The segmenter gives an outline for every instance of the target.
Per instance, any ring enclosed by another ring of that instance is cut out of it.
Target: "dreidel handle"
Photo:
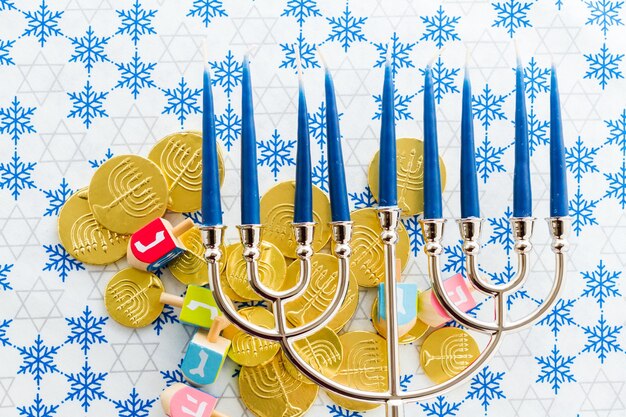
[[[231,324],[226,317],[222,316],[217,316],[213,321],[213,322],[207,336],[207,340],[211,343],[215,343],[220,335],[221,332]]]
[[[184,301],[183,297],[178,296],[164,292],[160,294],[160,301],[162,304],[171,305],[178,308],[182,308],[183,306],[183,301]]]
[[[220,412],[216,410],[213,410],[211,414],[211,417],[230,417]]]
[[[178,237],[180,236],[187,231],[193,228],[194,224],[192,220],[188,218],[173,227],[172,232],[174,236]]]
[[[402,280],[402,262],[400,258],[396,258],[396,266],[395,264],[396,270],[396,280],[397,282],[401,282]]]

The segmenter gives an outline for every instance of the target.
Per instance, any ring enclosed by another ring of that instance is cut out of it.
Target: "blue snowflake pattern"
[[[599,172],[594,160],[597,155],[599,148],[592,147],[590,148],[584,146],[583,141],[579,135],[574,146],[566,148],[565,152],[567,168],[573,173],[578,183],[582,178],[583,174],[591,172]]]
[[[540,68],[537,63],[534,57],[532,57],[528,64],[524,69],[525,91],[531,101],[534,102],[538,95],[549,91],[549,84],[550,68]]]
[[[65,375],[70,384],[70,388],[64,401],[78,401],[86,413],[94,401],[107,398],[102,388],[102,384],[108,373],[98,373],[94,372],[89,364],[85,361],[80,372]]]
[[[507,207],[502,217],[487,218],[488,224],[492,227],[492,231],[486,244],[495,244],[503,248],[508,256],[513,249],[514,241],[510,221],[512,214],[510,207]]]
[[[536,382],[546,383],[550,384],[551,388],[558,395],[558,391],[564,383],[577,381],[576,380],[570,369],[574,362],[575,356],[563,356],[555,344],[550,355],[538,357],[534,357],[541,368]]]
[[[444,396],[438,396],[434,402],[428,403],[419,404],[423,411],[430,417],[454,417],[459,410],[461,402],[448,402]]]
[[[152,19],[155,17],[157,10],[153,9],[144,9],[139,0],[135,0],[131,8],[127,10],[115,10],[121,19],[121,23],[116,32],[116,34],[128,34],[135,45],[136,45],[142,36],[152,34],[157,34],[152,24]]]
[[[242,73],[243,67],[242,63],[236,60],[232,52],[230,49],[223,60],[210,62],[210,67],[213,73],[211,81],[213,85],[218,85],[223,88],[225,93],[229,96],[234,91],[232,90],[242,82]]]
[[[462,250],[462,241],[458,241],[457,244],[444,247],[444,252],[447,256],[446,261],[442,269],[445,272],[452,272],[459,273],[465,275],[466,272],[465,255]]]
[[[15,10],[16,8],[13,2],[9,0],[0,0],[0,11],[3,10]]]
[[[105,118],[109,116],[103,107],[104,103],[103,102],[109,94],[108,92],[96,92],[93,88],[89,80],[87,80],[84,90],[67,94],[72,102],[72,108],[67,116],[70,118],[81,118],[86,128],[88,129],[92,123],[94,118]]]
[[[238,114],[234,110],[229,101],[225,112],[216,118],[216,135],[221,140],[228,151],[233,147],[235,142],[240,136],[241,132],[242,120]]]
[[[12,288],[8,278],[8,275],[11,271],[14,266],[13,264],[0,264],[0,290],[7,291],[14,289]],[[0,344],[2,341],[0,336],[0,338]]]
[[[312,178],[313,184],[320,188],[323,192],[328,192],[328,162],[323,154],[322,154],[318,163],[313,167],[312,174]]]
[[[448,16],[440,4],[439,8],[433,16],[421,16],[420,18],[426,27],[424,33],[420,39],[420,41],[434,41],[437,48],[441,48],[445,43],[451,41],[457,41],[461,39],[456,32],[456,26],[460,20],[460,16]]]
[[[531,157],[535,151],[538,147],[543,145],[547,145],[549,141],[548,133],[549,125],[549,121],[540,120],[537,116],[535,112],[532,106],[529,112],[527,120],[529,140],[529,146]]]
[[[237,309],[240,310],[244,308],[256,307],[260,307],[267,308],[268,306],[266,301],[264,300],[254,300],[250,301],[235,301],[234,303]]]
[[[107,161],[113,157],[113,153],[110,148],[107,148],[107,150],[105,153],[103,158],[97,159],[93,159],[88,161],[90,167],[95,169],[100,167],[103,163]]]
[[[622,271],[608,271],[604,263],[601,259],[595,270],[591,271],[581,272],[581,276],[585,281],[586,286],[581,295],[583,297],[591,297],[595,298],[601,309],[608,298],[622,296],[617,286],[617,282],[621,275]]]
[[[438,105],[446,93],[459,93],[460,91],[454,83],[455,81],[455,77],[459,74],[460,68],[453,68],[449,69],[444,66],[442,59],[439,56],[432,69],[434,95]],[[425,70],[420,69],[421,74],[425,76]],[[423,92],[423,87],[418,92]]]
[[[556,0],[555,2],[555,6],[556,5],[558,10],[560,11],[563,5],[563,0]]]
[[[315,16],[321,16],[321,14],[316,2],[317,1],[311,0],[288,0],[287,4],[281,15],[282,16],[290,16],[295,17],[299,25],[302,26],[305,22],[307,18]]]
[[[363,417],[363,416],[360,412],[349,410],[337,405],[329,405],[325,406],[327,407],[330,417]]]
[[[349,198],[352,203],[354,209],[359,209],[373,206],[377,203],[373,195],[369,186],[366,186],[364,191],[359,193],[357,192],[352,193],[348,193]]]
[[[501,286],[506,284],[510,282],[516,275],[516,271],[511,261],[511,257],[507,257],[507,262],[502,271],[495,273],[488,273],[491,280],[494,284]],[[506,298],[507,310],[511,310],[516,300],[529,299],[530,297],[527,291],[523,289],[521,289],[511,293],[507,294]]]
[[[0,40],[0,65],[7,65],[5,66],[16,65],[13,59],[10,55],[10,49],[14,46],[15,42],[14,40],[10,40],[6,41],[4,40]]]
[[[494,95],[488,84],[486,84],[481,94],[477,96],[473,95],[473,104],[474,118],[480,120],[484,128],[488,129],[494,120],[506,120],[507,118],[502,108],[502,107],[508,95]]]
[[[340,43],[346,53],[353,42],[363,42],[367,40],[363,31],[363,26],[367,20],[367,17],[355,17],[349,9],[348,3],[346,1],[346,7],[342,15],[338,17],[326,18],[331,26],[331,31],[326,41],[336,41]]]
[[[401,68],[414,68],[414,65],[409,54],[417,44],[413,42],[407,43],[400,42],[400,38],[395,31],[391,38],[391,45],[390,57],[393,74],[396,75]],[[374,43],[377,52],[379,53],[379,57],[373,67],[384,67],[389,47],[389,43]]]
[[[31,36],[37,38],[42,48],[49,37],[58,36],[62,35],[59,25],[59,20],[64,12],[60,11],[51,11],[45,1],[46,0],[42,0],[41,4],[38,9],[32,11],[22,12],[28,22],[28,25],[24,31],[22,36]]]
[[[494,372],[489,370],[489,366],[486,366],[476,375],[471,379],[470,386],[466,399],[476,399],[480,400],[486,414],[489,406],[493,400],[506,398],[506,397],[500,385],[505,374],[504,372]]]
[[[511,39],[517,30],[523,27],[530,27],[532,26],[527,15],[533,3],[527,2],[523,2],[516,0],[508,0],[501,2],[493,3],[492,5],[497,14],[497,15],[492,26],[506,28]]]
[[[181,370],[182,362],[182,358],[179,363],[177,368],[173,370],[163,371],[159,371],[162,377],[168,387],[176,383],[185,383],[186,381],[184,376]]]
[[[223,7],[223,2],[220,0],[194,0],[193,4],[187,15],[191,17],[197,17],[201,18],[203,23],[206,28],[214,17],[224,17],[229,15],[226,12]]]
[[[549,326],[556,339],[563,326],[576,325],[571,314],[571,310],[575,303],[576,299],[559,299],[552,309],[550,311],[542,320],[537,323],[540,325]]]
[[[612,198],[616,200],[622,209],[626,209],[626,160],[623,160],[620,168],[618,172],[612,173],[604,174],[605,179],[608,181],[608,188],[606,192],[605,197]]]
[[[296,140],[282,140],[277,130],[275,129],[270,140],[260,141],[258,145],[260,152],[260,156],[258,159],[259,166],[268,166],[276,181],[279,171],[285,166],[295,166],[295,159],[291,156],[296,144]]]
[[[58,368],[54,362],[54,357],[58,352],[60,346],[46,346],[40,336],[38,334],[33,345],[17,348],[22,357],[23,363],[19,368],[17,374],[25,374],[27,373],[33,375],[35,381],[39,384],[41,381],[44,374],[49,373],[57,372]]]
[[[626,155],[626,109],[624,109],[621,114],[617,119],[611,120],[606,120],[605,123],[610,130],[610,136],[606,140],[605,144],[611,144],[618,145],[622,153]]]
[[[4,133],[9,134],[11,138],[16,144],[23,134],[28,133],[34,133],[36,130],[32,124],[31,117],[33,116],[36,109],[35,107],[23,107],[22,104],[16,96],[8,107],[0,108],[0,133]]]
[[[151,77],[151,73],[154,69],[157,63],[146,63],[142,62],[138,54],[138,51],[135,51],[134,55],[130,62],[126,63],[115,63],[120,73],[121,78],[116,85],[115,88],[128,88],[131,92],[134,99],[136,99],[141,89],[146,88],[157,87]]]
[[[11,319],[4,319],[0,324],[0,345],[5,346],[10,346],[12,345],[7,336],[6,333],[12,321]]]
[[[58,188],[54,189],[47,190],[43,190],[44,195],[48,200],[48,205],[45,210],[44,216],[57,216],[59,212],[69,197],[73,194],[73,190],[69,186],[65,178],[63,178]]]
[[[315,113],[309,113],[308,117],[309,131],[310,135],[315,138],[316,142],[322,151],[324,150],[326,143],[326,110],[325,103],[323,100]],[[339,113],[338,117],[340,121],[344,113]]]
[[[610,27],[616,25],[623,25],[622,21],[619,14],[620,10],[623,5],[623,1],[596,0],[598,1],[585,1],[585,3],[589,9],[591,14],[586,23],[586,25],[595,25],[601,28],[604,36],[606,36]]]
[[[197,101],[203,89],[196,89],[188,87],[187,83],[183,77],[182,77],[176,88],[163,90],[164,94],[167,99],[167,103],[164,108],[162,114],[171,114],[176,115],[181,124],[181,128],[184,128],[184,123],[190,114],[196,114],[201,112],[200,106],[198,105]]]
[[[584,76],[585,79],[594,79],[598,81],[603,90],[604,90],[607,85],[609,80],[614,79],[623,78],[623,76],[619,66],[625,54],[616,54],[610,53],[606,44],[603,44],[599,52],[595,54],[584,54],[585,59],[589,65],[589,69]]]
[[[411,251],[414,257],[418,256],[424,244],[421,226],[419,222],[420,216],[416,215],[402,220],[404,226],[408,233]]]
[[[413,116],[410,112],[408,107],[415,96],[415,94],[411,94],[405,95],[398,94],[398,90],[399,89],[395,88],[394,93],[394,98],[395,120],[413,120]],[[377,110],[371,120],[376,120],[382,118],[382,94],[372,96],[374,100],[377,105]]]
[[[280,43],[281,50],[286,55],[278,68],[287,68],[298,69],[298,56],[300,59],[300,65],[304,68],[319,68],[320,66],[317,60],[316,53],[316,48],[315,44],[311,44],[306,41],[302,33],[300,33],[295,43]]]
[[[4,163],[0,163],[0,189],[5,189],[10,190],[14,200],[17,200],[23,190],[36,188],[35,184],[31,177],[33,171],[37,163],[32,162],[24,163],[15,150],[13,156],[9,162]]]
[[[400,386],[403,392],[407,392],[410,384],[414,376],[414,375],[409,374],[405,374],[401,376],[400,381]]]
[[[165,305],[162,312],[159,316],[153,323],[153,328],[159,336],[165,325],[169,323],[178,323],[179,319],[175,313],[174,308],[170,305]],[[200,222],[196,224],[201,224]]]
[[[63,247],[61,244],[53,244],[49,245],[42,245],[45,251],[48,256],[48,260],[42,271],[53,271],[58,272],[63,283],[68,276],[69,272],[83,270],[85,269],[82,263],[70,256],[68,252]]]
[[[94,32],[91,26],[89,26],[85,35],[81,37],[74,37],[69,39],[74,47],[74,52],[69,61],[83,63],[89,75],[93,67],[94,63],[101,62],[105,62],[109,61],[107,54],[105,52],[104,48],[108,43],[111,37],[101,37],[95,36]]]
[[[156,401],[156,399],[143,400],[139,396],[134,386],[127,400],[112,401],[118,413],[118,417],[148,417],[151,408]]]
[[[587,339],[583,352],[594,352],[598,357],[603,364],[609,352],[624,352],[617,338],[619,335],[623,327],[622,325],[616,326],[609,326],[606,321],[606,320],[602,314],[598,322],[595,326],[584,326],[583,329]]]
[[[106,323],[108,319],[107,317],[96,317],[87,305],[81,316],[75,317],[65,319],[71,331],[66,340],[67,343],[80,345],[83,352],[86,355],[92,344],[98,344],[107,343],[106,337],[103,333],[103,327]]]
[[[598,200],[586,200],[583,196],[580,190],[580,185],[574,195],[574,198],[569,200],[569,215],[573,218],[572,227],[576,235],[579,236],[585,226],[598,225],[597,219],[594,216],[593,211],[597,206]]]
[[[476,148],[476,160],[477,170],[485,185],[492,174],[498,172],[505,172],[506,170],[504,164],[502,163],[502,159],[504,152],[508,147],[497,147],[493,145],[486,135],[478,148]]]
[[[55,415],[58,409],[59,405],[52,405],[48,406],[43,403],[43,400],[40,396],[38,391],[35,398],[33,404],[27,407],[25,406],[17,407],[17,412],[18,410],[20,416],[29,417],[51,417]]]

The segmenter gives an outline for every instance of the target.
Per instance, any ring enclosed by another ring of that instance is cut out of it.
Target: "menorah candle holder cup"
[[[314,253],[312,246],[315,229],[315,223],[296,223],[292,225],[297,246],[296,255],[301,267],[301,273],[295,286],[288,290],[276,291],[266,287],[259,279],[258,268],[259,249],[262,237],[262,225],[238,225],[249,283],[256,292],[272,304],[275,320],[274,329],[263,328],[247,321],[239,315],[231,300],[225,296],[220,282],[219,259],[225,226],[200,226],[206,250],[210,281],[216,303],[229,320],[244,331],[254,336],[279,342],[287,359],[306,377],[322,388],[352,400],[381,404],[385,406],[387,417],[400,417],[404,415],[403,403],[423,400],[442,394],[474,375],[486,362],[497,348],[504,333],[520,329],[534,322],[551,307],[557,298],[565,276],[565,255],[570,221],[569,217],[553,217],[548,219],[552,241],[551,245],[556,260],[554,281],[549,293],[537,309],[518,321],[508,322],[506,318],[506,293],[518,289],[529,276],[529,255],[532,248],[531,240],[535,219],[528,217],[511,219],[514,247],[518,260],[517,275],[508,283],[494,286],[479,273],[477,256],[480,250],[480,236],[483,220],[479,218],[467,218],[458,220],[468,278],[477,290],[494,299],[494,322],[486,322],[471,316],[457,307],[444,289],[440,260],[443,249],[442,240],[445,227],[445,219],[423,219],[421,223],[428,266],[428,276],[437,299],[449,315],[462,325],[490,336],[480,356],[465,369],[447,381],[433,386],[411,391],[401,391],[400,380],[397,304],[397,285],[396,248],[401,211],[397,206],[378,208],[385,262],[385,292],[388,359],[388,391],[374,392],[355,389],[338,383],[316,371],[298,355],[293,343],[318,331],[336,315],[347,293],[351,250],[352,222],[331,222],[334,253],[339,266],[337,290],[328,308],[313,321],[298,327],[288,326],[284,307],[285,303],[299,296],[305,291],[311,280],[311,258]]]

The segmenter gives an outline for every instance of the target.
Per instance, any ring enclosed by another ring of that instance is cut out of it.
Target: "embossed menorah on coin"
[[[386,314],[388,361],[388,390],[380,392],[360,390],[345,386],[321,374],[305,361],[294,347],[294,342],[318,331],[338,312],[348,289],[351,246],[352,222],[331,222],[335,254],[339,267],[338,286],[331,303],[323,313],[313,321],[298,327],[289,327],[284,305],[303,294],[311,280],[311,264],[314,223],[293,223],[293,230],[298,247],[296,253],[301,269],[299,280],[293,288],[283,291],[274,291],[259,281],[258,264],[263,225],[251,224],[238,226],[249,283],[256,293],[272,304],[275,317],[274,328],[264,328],[249,322],[239,315],[233,304],[224,294],[220,278],[219,260],[222,255],[221,248],[225,226],[201,226],[208,264],[210,281],[216,302],[231,322],[251,335],[280,343],[287,359],[305,376],[324,389],[348,399],[385,405],[387,417],[399,417],[403,415],[403,403],[421,400],[441,394],[469,378],[484,365],[496,349],[504,333],[518,330],[532,323],[551,307],[557,297],[565,276],[565,254],[568,245],[566,240],[569,227],[569,217],[550,217],[548,222],[552,239],[551,247],[556,259],[554,282],[547,296],[534,312],[517,321],[507,321],[506,293],[519,289],[529,275],[529,254],[532,248],[531,241],[535,219],[531,217],[510,218],[518,261],[517,275],[505,285],[491,285],[479,272],[477,257],[480,248],[481,218],[466,218],[458,220],[464,251],[468,279],[477,290],[494,299],[494,321],[486,322],[473,317],[457,307],[444,289],[440,260],[445,219],[421,220],[424,242],[424,251],[428,260],[428,275],[436,297],[448,314],[462,325],[490,336],[489,342],[476,360],[451,379],[437,385],[417,390],[403,392],[400,385],[397,301],[396,245],[401,211],[395,206],[377,208],[382,231],[380,238],[383,242],[386,270]]]

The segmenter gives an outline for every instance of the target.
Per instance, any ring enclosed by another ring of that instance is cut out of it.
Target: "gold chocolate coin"
[[[170,200],[167,208],[172,211],[179,212],[191,212],[199,210],[201,206],[202,168],[202,136],[201,132],[186,131],[188,132],[178,132],[167,136],[158,142],[149,153],[148,158],[158,166],[165,176],[167,183]],[[223,183],[224,174],[223,159],[221,149],[218,144],[218,163],[220,179],[220,183]]]
[[[399,344],[408,344],[412,343],[416,341],[420,338],[428,331],[429,327],[427,324],[418,319],[417,319],[415,324],[411,330],[407,333],[399,337]],[[386,331],[383,326],[383,325],[377,318],[378,302],[378,298],[376,298],[372,306],[371,317],[373,325],[378,334],[386,339]]]
[[[294,211],[295,181],[286,181],[278,184],[267,191],[260,201],[260,207],[261,223],[264,224],[263,238],[277,247],[285,257],[295,258],[297,245],[294,236],[292,226]],[[330,203],[326,194],[317,187],[313,185],[313,220],[316,224],[313,245],[315,253],[324,247],[330,238],[330,228],[329,223],[331,219]]]
[[[97,222],[89,208],[87,188],[83,188],[75,193],[68,199],[60,210],[58,222],[58,230],[60,242],[70,255],[82,262],[90,264],[103,265],[112,263],[125,256],[130,236],[117,233],[107,229]]]
[[[151,273],[132,268],[120,270],[107,284],[104,295],[104,302],[109,315],[116,321],[125,326],[135,328],[145,327],[158,318],[163,309],[163,305],[160,301],[160,297],[164,290],[161,280],[155,275]]]
[[[182,283],[186,285],[192,284],[201,286],[207,284],[209,280],[208,271],[208,264],[204,257],[205,249],[202,240],[200,229],[198,227],[194,227],[184,233],[179,238],[186,249],[183,254],[178,257],[168,264],[168,267],[173,276]],[[225,248],[222,246],[222,256],[219,262],[220,272],[224,270],[226,263]]]
[[[285,259],[279,250],[271,243],[263,241],[260,246],[260,256],[258,264],[258,269],[260,281],[269,288],[276,290],[285,290],[294,286],[296,282],[285,278],[286,266]],[[262,300],[262,298],[253,290],[248,281],[246,263],[242,257],[243,251],[243,246],[240,244],[230,251],[225,272],[228,283],[235,293],[244,299],[253,300]]]
[[[298,355],[308,364],[323,375],[330,378],[334,377],[337,373],[341,364],[343,357],[343,350],[338,336],[329,327],[324,327],[317,332],[305,338],[294,342],[294,348]],[[287,371],[293,377],[302,382],[311,383],[285,356],[284,364]],[[285,355],[283,350],[282,355]]]
[[[242,367],[239,378],[240,395],[245,406],[255,415],[259,417],[299,417],[305,414],[315,401],[318,391],[318,386],[311,384],[306,384],[292,377],[285,369],[285,363],[281,355],[277,355],[274,359],[267,364],[255,367]]]
[[[477,343],[470,334],[461,329],[453,327],[447,327],[436,330],[427,337],[422,345],[420,353],[420,361],[426,375],[435,383],[442,383],[457,375],[465,369],[481,354]]]
[[[311,261],[311,280],[309,285],[302,296],[286,304],[285,308],[287,320],[296,327],[301,326],[314,320],[322,314],[331,303],[338,286],[338,260],[333,256],[319,253],[312,256]],[[351,319],[357,308],[359,295],[357,282],[354,273],[350,272],[348,292],[344,301],[337,314],[327,325],[334,331],[338,331]],[[300,273],[300,262],[295,260],[287,269],[287,281],[296,282]]]
[[[97,221],[110,230],[124,234],[133,233],[151,221],[162,216],[165,212],[168,200],[167,186],[165,178],[159,168],[150,160],[134,155],[121,155],[112,158],[100,166],[93,176],[89,188],[89,201],[90,207]]]
[[[240,296],[233,290],[228,281],[226,268],[225,267],[220,276],[220,281],[222,290],[227,297],[233,301],[244,302],[252,300]],[[241,247],[241,243],[235,243],[225,247],[222,257],[226,266],[227,261],[231,253],[235,250]]]
[[[423,212],[424,203],[423,186],[423,141],[412,138],[402,138],[397,140],[396,144],[397,148],[397,182],[398,204],[402,211],[402,216],[412,216]],[[370,189],[375,199],[378,200],[379,174],[379,152],[377,152],[369,166],[368,175],[368,180]],[[440,167],[442,190],[445,188],[446,178],[446,171],[443,159],[440,156]]]
[[[339,336],[344,354],[344,358],[334,381],[352,388],[375,392],[385,392],[388,388],[388,380],[387,369],[388,363],[386,341],[380,336],[374,333],[362,331],[352,331]],[[328,392],[329,397],[336,403],[345,408],[356,411],[367,411],[376,408],[380,405],[347,399],[338,395]]]
[[[268,363],[277,353],[280,348],[279,343],[255,337],[237,328],[232,335],[231,340],[231,347],[228,354],[229,358],[239,365],[253,367]],[[274,328],[274,317],[272,313],[261,307],[249,307],[238,311],[241,316],[248,321],[261,327],[270,328]]]
[[[355,211],[351,213],[351,218],[354,223],[353,227],[351,269],[354,273],[360,286],[367,287],[373,287],[384,281],[385,275],[384,250],[380,235],[382,231],[376,209],[370,208],[363,208]],[[403,267],[407,265],[410,253],[410,242],[408,234],[403,224],[400,221],[398,229],[399,239],[396,248],[397,253],[396,255],[400,260]]]

